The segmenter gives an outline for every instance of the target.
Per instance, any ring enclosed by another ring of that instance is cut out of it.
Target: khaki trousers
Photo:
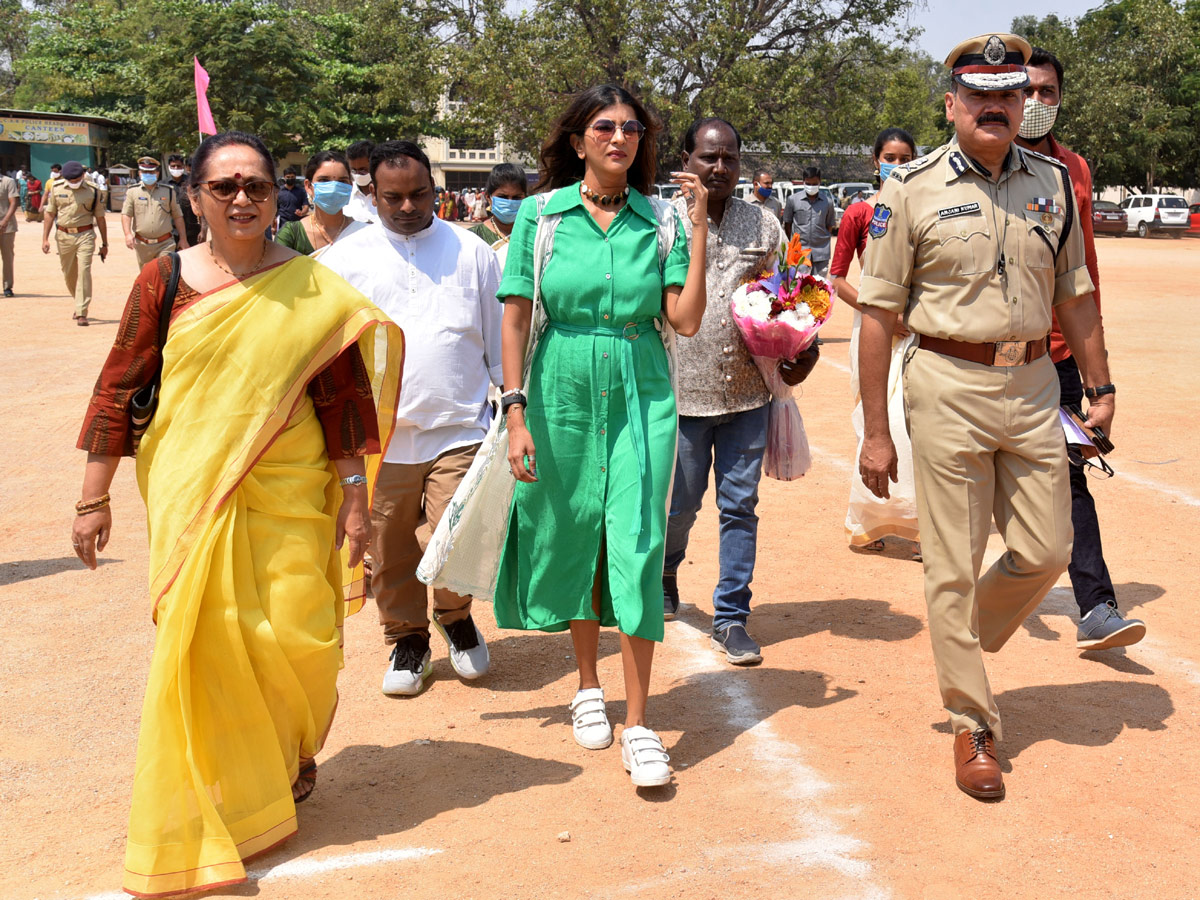
[[[987,726],[1001,738],[1000,718],[984,667],[982,651],[997,652],[1067,568],[1073,539],[1068,465],[1058,416],[1059,386],[1054,367],[1048,356],[1019,367],[999,368],[963,361],[913,347],[905,354],[904,395],[912,446],[929,626],[940,691],[955,734]],[[981,577],[980,572],[993,518],[1007,550]]]
[[[176,243],[173,238],[156,244],[147,244],[135,238],[134,248],[138,261],[139,270],[152,260],[167,255],[176,250]]]
[[[383,463],[378,476],[372,506],[373,537],[370,549],[372,564],[371,584],[388,645],[410,634],[429,634],[428,587],[416,578],[416,568],[438,522],[471,463],[478,448],[476,444],[448,451],[430,462],[415,464]],[[436,588],[433,592],[435,618],[444,625],[465,619],[470,614],[471,598]]]
[[[14,252],[16,231],[0,233],[0,260],[2,260],[2,285],[4,290],[12,290],[14,283]]]
[[[76,234],[69,234],[59,230],[56,237],[60,262],[68,291],[75,299],[75,316],[86,316],[92,297],[91,263],[95,250],[95,229]]]

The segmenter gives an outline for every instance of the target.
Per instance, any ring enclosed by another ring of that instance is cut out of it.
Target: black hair
[[[1060,60],[1052,53],[1040,47],[1033,47],[1031,55],[1026,66],[1041,66],[1050,65],[1056,73],[1060,94],[1064,85],[1064,68]]]
[[[284,169],[284,177],[292,176],[294,177],[299,175],[299,170],[297,166],[293,165],[290,165]]]
[[[528,194],[528,180],[523,168],[513,163],[502,163],[492,168],[489,174],[484,191],[489,196],[505,185],[519,185],[524,193]]]
[[[59,163],[55,163],[50,166],[51,170],[55,170],[56,169],[60,171],[61,171],[62,167],[63,166]]]
[[[371,151],[369,159],[370,173],[374,182],[376,171],[380,165],[386,164],[396,167],[401,167],[406,159],[414,160],[423,166],[429,174],[431,182],[433,181],[430,162],[428,157],[416,143],[405,140],[392,140],[375,145]]]
[[[541,191],[568,186],[583,179],[587,166],[576,152],[571,142],[573,136],[582,136],[596,114],[610,106],[625,105],[633,109],[636,118],[646,128],[639,141],[634,159],[627,173],[628,184],[645,195],[652,189],[657,170],[657,138],[661,128],[659,120],[638,100],[622,87],[610,84],[592,86],[574,95],[564,112],[555,120],[539,154],[539,180],[535,190]]]
[[[916,146],[913,138],[909,132],[899,127],[889,127],[879,132],[875,140],[873,151],[873,157],[877,160],[887,143],[898,140],[907,144],[915,157],[916,155]]]
[[[231,146],[245,146],[255,151],[261,158],[267,171],[268,179],[274,180],[275,170],[275,162],[265,144],[258,136],[243,131],[230,131],[207,137],[195,151],[190,178],[190,185],[195,189],[205,180],[204,171],[210,158],[217,150]]]
[[[821,179],[821,173],[819,168],[815,166],[807,166],[802,173],[802,180],[806,180],[810,178],[814,178]]]
[[[168,156],[168,166],[173,163],[183,164],[185,160],[183,156],[179,154],[172,154]]]
[[[306,164],[304,175],[306,180],[311,182],[317,170],[326,162],[335,162],[344,166],[348,176],[351,172],[346,156],[339,151],[330,149],[326,149],[318,152],[309,158]]]
[[[363,158],[369,158],[376,145],[375,143],[369,140],[361,140],[350,144],[346,151],[345,155],[348,160]]]
[[[728,128],[735,137],[737,148],[740,152],[742,145],[742,140],[739,132],[732,124],[723,118],[715,117],[707,117],[695,120],[685,134],[683,140],[683,150],[689,154],[694,152],[697,135],[704,129],[711,126],[722,126]]]

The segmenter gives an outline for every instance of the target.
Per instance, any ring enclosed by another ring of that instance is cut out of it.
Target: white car
[[[1171,233],[1174,238],[1181,238],[1189,226],[1189,216],[1187,203],[1182,197],[1166,194],[1146,194],[1131,196],[1121,203],[1121,208],[1127,212],[1127,231],[1137,233],[1139,237],[1149,237],[1152,232]]]

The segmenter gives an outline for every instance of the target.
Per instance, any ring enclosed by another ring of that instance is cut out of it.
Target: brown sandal
[[[310,760],[301,765],[297,779],[292,785],[293,802],[299,804],[307,799],[315,788],[316,780],[317,766],[314,760]]]

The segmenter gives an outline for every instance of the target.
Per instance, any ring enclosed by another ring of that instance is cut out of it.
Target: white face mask
[[[1049,106],[1032,97],[1025,99],[1024,108],[1024,117],[1019,132],[1020,137],[1032,141],[1040,141],[1052,131],[1061,105]]]
[[[82,179],[78,181],[67,181],[67,187],[73,190],[77,190],[81,188],[83,184],[83,180]]]
[[[172,178],[181,178],[186,174],[186,170],[181,168],[169,167],[168,171]]]
[[[807,183],[804,187],[806,194],[811,197],[818,195],[820,189],[820,185],[807,185]]]
[[[355,173],[352,177],[356,185],[361,188],[365,188],[371,184],[371,177],[369,173]]]

